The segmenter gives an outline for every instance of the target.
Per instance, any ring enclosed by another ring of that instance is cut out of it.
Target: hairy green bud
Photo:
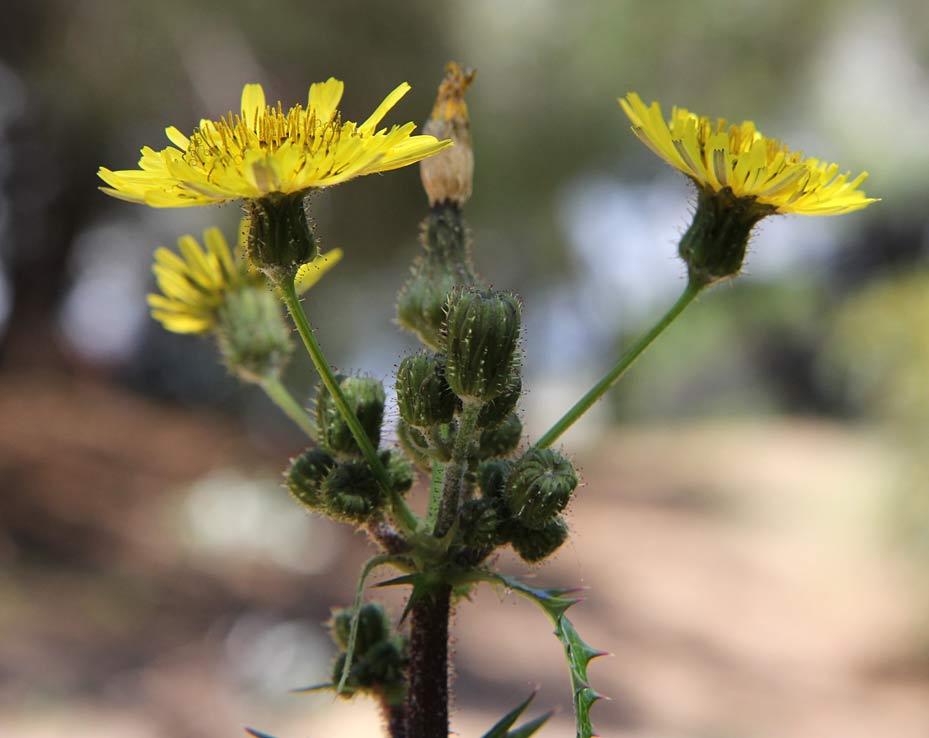
[[[396,387],[399,412],[404,421],[414,426],[425,428],[449,422],[453,419],[458,400],[449,387],[445,377],[444,356],[421,352],[403,359],[397,372]]]
[[[350,460],[337,464],[324,479],[321,490],[323,495],[326,512],[334,519],[360,524],[365,522],[380,509],[383,503],[383,493],[367,463],[360,460]]]
[[[501,524],[496,508],[493,501],[485,498],[478,498],[467,501],[459,510],[459,517],[458,540],[464,545],[478,549],[494,546],[501,542],[500,528]]]
[[[703,286],[737,275],[741,270],[752,228],[764,217],[777,211],[773,206],[757,203],[752,197],[736,197],[729,188],[716,191],[707,187],[698,186],[698,202],[692,223],[680,242],[679,255],[687,263],[691,282]]]
[[[412,486],[414,479],[414,475],[412,467],[409,462],[402,453],[392,450],[382,451],[380,455],[381,460],[387,472],[387,475],[393,489],[397,492],[402,494],[408,491]]]
[[[481,433],[479,445],[479,457],[486,458],[497,456],[506,456],[516,449],[522,437],[522,423],[516,413],[511,413],[504,421],[493,427],[487,428]]]
[[[219,348],[226,366],[243,381],[257,383],[266,378],[279,376],[292,350],[291,332],[284,320],[281,304],[272,291],[263,285],[248,284],[239,289],[227,292],[222,305],[217,312],[216,334]]]
[[[431,461],[430,452],[430,446],[428,440],[422,432],[401,419],[397,425],[397,434],[401,447],[416,464],[422,467],[428,467]]]
[[[317,510],[324,507],[322,492],[322,486],[325,479],[336,463],[329,454],[317,447],[312,447],[292,460],[286,476],[286,485],[291,492],[299,501],[312,510]]]
[[[366,603],[360,608],[355,650],[356,654],[363,655],[380,641],[387,640],[391,637],[391,629],[390,620],[383,606],[378,603]],[[341,650],[347,649],[351,630],[352,610],[348,608],[334,610],[330,622],[332,639]]]
[[[480,464],[477,471],[477,480],[485,498],[491,499],[497,502],[503,502],[505,495],[506,483],[513,467],[513,462],[502,459],[491,459]]]
[[[299,193],[288,195],[273,193],[262,198],[245,200],[245,207],[248,218],[247,246],[249,258],[256,268],[266,273],[275,282],[287,277],[291,278],[299,266],[310,261],[318,255],[315,237],[304,207],[304,195]]]
[[[397,304],[397,320],[403,327],[417,335],[424,344],[436,350],[441,347],[441,333],[445,315],[445,306],[449,294],[460,283],[453,272],[437,268],[415,273],[398,295]]]
[[[536,563],[546,558],[552,554],[567,540],[569,529],[562,517],[555,517],[547,522],[541,529],[534,529],[511,523],[508,527],[508,535],[512,546],[519,556],[528,563]]]
[[[467,234],[460,210],[457,206],[451,203],[444,203],[433,208],[422,224],[420,239],[424,251],[414,262],[411,278],[398,295],[397,306],[397,319],[401,326],[417,335],[424,344],[439,351],[445,316],[445,306],[449,293],[458,286],[475,284],[476,278],[471,261]]]
[[[446,378],[453,392],[463,399],[478,402],[487,402],[504,393],[511,384],[516,362],[516,352],[519,338],[521,305],[515,296],[507,293],[462,289],[451,294],[448,301],[444,342],[446,357]]]
[[[371,377],[338,377],[340,387],[349,407],[353,410],[366,434],[375,448],[379,445],[384,412],[385,394],[381,382]],[[316,408],[316,419],[319,444],[334,454],[360,456],[362,453],[333,398],[322,384],[317,391]]]
[[[502,423],[515,409],[522,392],[522,382],[519,373],[514,371],[506,388],[503,392],[482,406],[478,418],[478,425],[483,428],[488,428]]]
[[[579,480],[570,461],[550,449],[532,448],[516,461],[507,481],[505,493],[506,502],[514,519],[524,526],[537,530],[543,529],[551,519],[565,508]]]

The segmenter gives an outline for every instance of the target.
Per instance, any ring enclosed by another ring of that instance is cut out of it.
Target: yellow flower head
[[[201,205],[240,199],[258,199],[274,193],[295,194],[314,188],[331,186],[359,176],[398,168],[418,162],[452,144],[428,135],[411,135],[416,126],[412,123],[375,130],[385,115],[411,88],[405,82],[394,89],[363,123],[343,122],[337,109],[343,93],[344,83],[333,78],[310,86],[306,109],[298,104],[285,112],[280,102],[268,107],[260,84],[244,85],[239,115],[231,113],[217,121],[203,119],[189,137],[170,126],[165,133],[173,145],[159,151],[144,146],[138,170],[114,171],[101,167],[97,174],[110,186],[101,189],[112,196],[157,207],[177,207]]]
[[[208,333],[216,328],[220,312],[230,293],[250,287],[267,290],[262,275],[250,267],[243,258],[234,257],[226,240],[219,229],[214,227],[206,230],[203,235],[204,249],[191,234],[178,239],[179,255],[163,247],[156,250],[153,268],[160,294],[149,294],[147,299],[153,318],[161,323],[167,330],[178,333]],[[341,249],[334,249],[302,266],[298,273],[296,281],[298,293],[304,292],[317,282],[322,275],[338,262],[342,255]]]
[[[815,215],[831,215],[849,212],[863,208],[877,200],[867,197],[858,187],[868,175],[864,172],[850,180],[848,172],[840,175],[838,165],[803,156],[802,152],[792,152],[780,141],[763,136],[751,121],[728,126],[725,119],[710,120],[680,108],[673,108],[670,120],[665,122],[657,101],[647,107],[636,93],[630,93],[619,103],[632,122],[632,130],[653,152],[694,180],[699,186],[717,192],[727,189],[737,198],[750,198],[759,204],[769,206],[776,212]]]

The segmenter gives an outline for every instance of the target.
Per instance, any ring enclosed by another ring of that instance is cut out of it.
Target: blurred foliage
[[[884,278],[851,295],[838,309],[824,352],[824,369],[831,381],[837,383],[860,413],[907,428],[915,435],[923,435],[929,426],[929,270],[919,270]]]
[[[838,309],[822,355],[822,373],[825,379],[844,395],[863,418],[879,422],[903,460],[900,479],[893,485],[894,493],[887,503],[895,539],[929,563],[929,270],[924,268],[883,278],[852,294]]]
[[[702,296],[681,321],[657,341],[612,394],[616,414],[624,420],[681,416],[722,416],[734,414],[768,414],[829,409],[830,400],[819,389],[812,374],[811,358],[826,326],[811,317],[821,312],[826,296],[814,281],[799,279],[789,282],[768,284],[742,280],[727,283]],[[634,331],[620,337],[624,346],[638,334]]]

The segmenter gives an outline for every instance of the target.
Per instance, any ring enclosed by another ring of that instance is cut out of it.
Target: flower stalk
[[[699,283],[689,282],[687,287],[668,311],[656,322],[654,326],[624,353],[613,367],[550,428],[534,445],[539,448],[547,448],[556,441],[575,423],[616,383],[643,352],[663,333],[697,296],[703,288]]]
[[[360,422],[348,404],[339,384],[322,351],[305,314],[295,288],[293,278],[286,278],[278,283],[284,301],[312,361],[325,387],[332,397],[340,413],[347,424],[365,459],[388,498],[397,523],[406,533],[415,533],[419,521],[396,491],[391,483],[385,468]]]
[[[316,438],[315,427],[306,411],[294,398],[277,376],[265,376],[259,383],[266,394],[287,416],[311,438]]]

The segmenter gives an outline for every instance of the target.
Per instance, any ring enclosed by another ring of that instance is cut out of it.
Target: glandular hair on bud
[[[514,519],[527,528],[541,530],[559,513],[566,507],[578,482],[577,476],[571,461],[551,449],[532,448],[516,461],[513,469],[508,478],[505,492],[506,502]]]
[[[445,363],[444,356],[425,352],[421,352],[403,359],[397,371],[396,386],[398,408],[402,419],[411,425],[423,428],[427,428],[440,424],[448,423],[453,419],[458,400],[449,387],[445,375]]]
[[[318,447],[308,449],[292,460],[286,475],[286,485],[296,499],[312,510],[319,510],[325,506],[322,491],[323,482],[336,463],[330,455]]]
[[[301,193],[289,194],[272,193],[263,198],[245,200],[245,210],[247,218],[247,250],[249,259],[256,268],[264,272],[275,282],[285,278],[292,278],[298,267],[310,261],[319,254],[312,226],[308,218],[304,205],[305,196]]]
[[[379,445],[384,412],[385,394],[382,383],[378,380],[370,377],[340,376],[338,380],[347,403],[360,422],[366,434],[375,448]],[[324,386],[320,385],[316,398],[316,419],[319,444],[335,455],[361,456],[361,451],[333,398]]]
[[[453,392],[464,400],[485,403],[504,393],[512,384],[514,374],[517,370],[517,351],[520,328],[521,305],[516,297],[509,293],[471,289],[458,289],[449,295],[443,340],[446,357],[446,378]]]
[[[321,490],[326,513],[334,519],[346,522],[361,524],[369,520],[383,506],[383,493],[372,471],[364,460],[349,460],[337,464],[324,479]]]
[[[225,364],[231,372],[246,382],[260,382],[264,379],[278,376],[285,365],[292,349],[291,332],[284,320],[281,303],[265,285],[247,284],[239,289],[229,291],[217,313],[216,335],[219,348]]]
[[[469,118],[463,95],[475,77],[475,71],[463,68],[455,62],[449,62],[446,66],[446,74],[439,88],[438,95],[430,117],[424,126],[423,133],[442,139],[451,139],[455,144],[435,155],[422,160],[420,164],[423,185],[431,205],[449,202],[461,207],[469,198],[472,191],[474,160]]]
[[[504,421],[494,426],[484,429],[481,434],[479,444],[479,456],[483,459],[496,456],[505,456],[513,452],[517,447],[521,439],[523,427],[520,418],[514,413],[510,413]]]
[[[508,531],[510,542],[514,549],[521,558],[528,563],[536,563],[553,554],[567,539],[569,532],[568,526],[561,517],[556,517],[547,523],[540,529],[534,529],[516,524],[510,524]]]
[[[693,221],[681,240],[678,253],[687,264],[691,284],[703,287],[724,279],[738,275],[744,260],[752,228],[764,217],[777,211],[773,206],[758,203],[751,197],[736,197],[729,188],[716,191],[698,184],[698,202]]]

